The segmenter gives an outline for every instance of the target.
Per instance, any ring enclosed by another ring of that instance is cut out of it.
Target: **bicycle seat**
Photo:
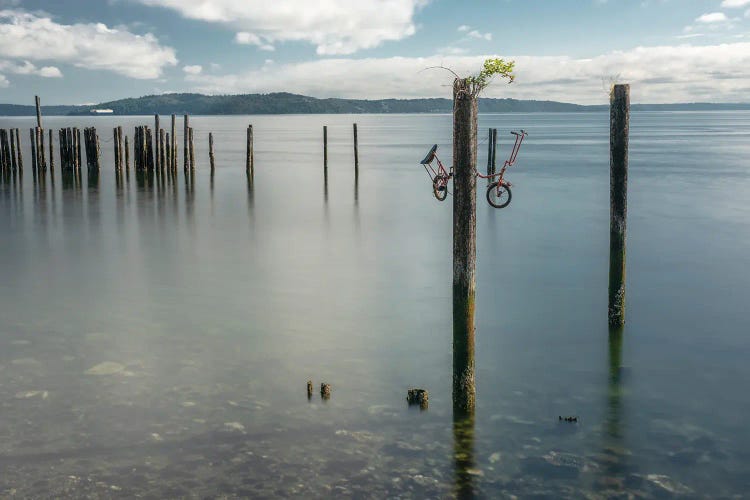
[[[435,156],[438,146],[436,143],[430,150],[423,160],[419,164],[425,165],[430,164],[433,160]]]

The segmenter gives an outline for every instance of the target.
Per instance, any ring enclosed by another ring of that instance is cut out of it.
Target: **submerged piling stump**
[[[212,172],[215,168],[214,145],[213,135],[214,134],[210,133],[209,134],[209,156],[210,168]]]
[[[327,147],[328,137],[327,130],[327,126],[323,126],[323,162],[324,170],[327,171],[327,164],[328,156]]]
[[[358,158],[358,136],[357,125],[355,122],[353,125],[353,131],[354,153],[354,160],[355,172],[355,176],[358,176],[358,167],[359,163]]]
[[[610,112],[610,245],[608,307],[608,318],[610,326],[619,326],[624,324],[625,308],[626,246],[627,198],[627,182],[630,102],[630,87],[626,84],[614,85],[611,93]]]

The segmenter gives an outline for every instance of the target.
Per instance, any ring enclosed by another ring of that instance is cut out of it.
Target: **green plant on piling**
[[[466,80],[471,89],[471,94],[476,96],[486,88],[496,76],[502,79],[507,79],[509,84],[513,83],[515,79],[514,68],[515,70],[515,61],[506,61],[501,58],[491,58],[484,61],[482,69],[477,75],[467,77]]]

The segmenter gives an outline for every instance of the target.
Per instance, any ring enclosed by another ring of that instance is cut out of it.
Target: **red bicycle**
[[[436,152],[439,146],[435,144],[420,163],[424,166],[426,172],[431,179],[433,186],[433,193],[438,201],[442,201],[446,199],[448,192],[448,181],[453,177],[453,168],[447,171],[437,156]],[[432,166],[433,161],[437,161],[437,168]]]
[[[490,179],[497,177],[497,180],[488,186],[486,195],[488,203],[492,206],[499,209],[507,207],[510,204],[512,196],[511,188],[512,184],[503,178],[507,167],[512,166],[515,162],[522,143],[527,134],[523,129],[519,131],[512,131],[511,134],[515,136],[515,142],[511,153],[499,173],[495,174],[494,172],[488,175],[483,175],[478,172],[476,174],[479,178]]]

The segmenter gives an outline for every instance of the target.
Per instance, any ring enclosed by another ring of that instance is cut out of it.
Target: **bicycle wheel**
[[[496,182],[487,187],[487,200],[490,205],[496,208],[500,209],[508,206],[511,200],[512,194],[509,186],[503,185],[498,186],[498,182]]]
[[[433,183],[433,191],[434,195],[438,201],[443,201],[446,199],[448,191],[447,190],[448,180],[444,175],[439,175],[434,178]]]

